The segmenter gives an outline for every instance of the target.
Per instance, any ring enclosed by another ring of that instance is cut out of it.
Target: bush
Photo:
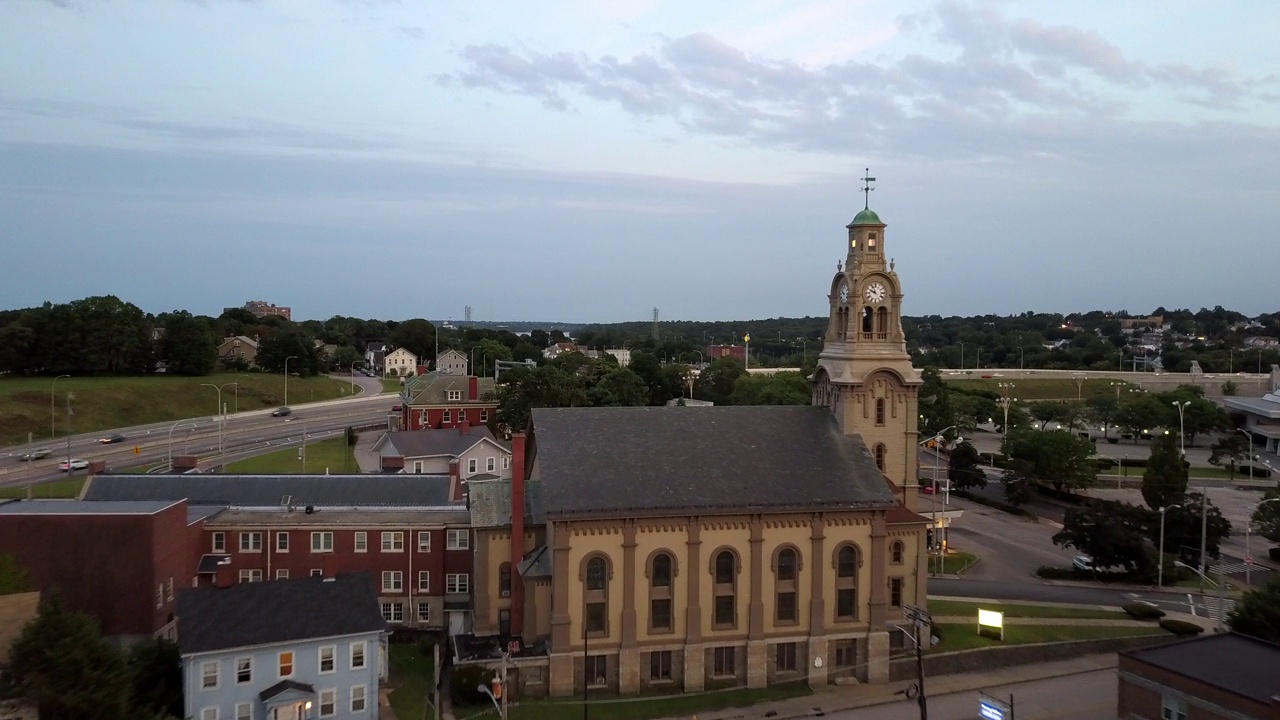
[[[1199,625],[1190,622],[1167,618],[1159,620],[1159,626],[1164,629],[1180,637],[1187,637],[1197,635],[1203,632],[1203,628]]]
[[[953,490],[951,494],[973,502],[1012,514],[1030,518],[1036,518],[1034,514],[1010,504],[991,499],[960,490]]]
[[[1280,547],[1274,547],[1269,549],[1268,553],[1269,557],[1272,561],[1280,562]]]
[[[478,704],[487,702],[487,697],[478,691],[478,685],[490,685],[495,675],[493,670],[477,665],[458,665],[453,670],[450,685],[451,698],[455,704]]]
[[[1270,469],[1264,466],[1252,466],[1252,473],[1251,466],[1247,464],[1241,464],[1236,466],[1235,472],[1247,478],[1251,475],[1256,479],[1263,479],[1270,478],[1272,473]]]
[[[1036,576],[1046,579],[1057,579],[1061,580],[1070,579],[1080,579],[1078,576],[1078,571],[1073,568],[1067,568],[1048,566],[1042,566],[1036,570]]]
[[[1133,602],[1122,606],[1122,609],[1132,617],[1139,620],[1159,620],[1165,616],[1165,612],[1157,607],[1153,605],[1143,602]]]

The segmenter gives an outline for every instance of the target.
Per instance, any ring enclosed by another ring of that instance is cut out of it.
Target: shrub
[[[1196,635],[1203,632],[1203,628],[1199,625],[1190,622],[1167,618],[1159,620],[1159,626],[1164,629],[1180,637],[1187,637]]]
[[[1122,609],[1132,617],[1139,620],[1158,620],[1165,616],[1165,612],[1157,607],[1153,605],[1143,602],[1133,602],[1122,606]]]
[[[970,501],[1012,514],[1030,518],[1036,518],[1034,514],[1010,504],[990,499],[986,497],[959,490],[953,490],[952,495],[957,496]]]
[[[1046,579],[1057,579],[1061,580],[1068,579],[1089,579],[1087,578],[1081,578],[1079,571],[1073,568],[1067,568],[1048,566],[1042,566],[1036,570],[1036,576]]]
[[[482,684],[487,685],[491,683],[495,674],[493,670],[477,665],[460,665],[455,667],[452,673],[450,685],[450,691],[453,702],[457,704],[479,704],[487,701],[487,697],[478,691],[478,686]]]
[[[1251,466],[1247,464],[1241,464],[1236,466],[1235,471],[1238,474],[1247,478],[1251,476],[1255,479],[1263,479],[1270,478],[1272,473],[1270,469],[1266,467],[1255,466]]]
[[[1274,547],[1269,549],[1268,554],[1271,560],[1278,562],[1280,562],[1280,547]]]

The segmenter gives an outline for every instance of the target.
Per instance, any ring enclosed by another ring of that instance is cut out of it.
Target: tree
[[[813,399],[809,383],[799,372],[780,372],[767,375],[754,375],[744,374],[737,379],[729,401],[734,405],[809,405]]]
[[[986,473],[980,467],[981,458],[979,452],[968,440],[960,442],[950,454],[948,473],[948,479],[954,489],[963,490],[976,487],[981,489],[987,485]]]
[[[1092,458],[1096,451],[1091,442],[1065,430],[1045,431],[1038,432],[1022,430],[1007,434],[1002,444],[1002,451],[1008,458],[1026,463],[1021,477],[1040,482],[1050,483],[1060,492],[1066,489],[1077,489],[1091,486],[1096,478],[1097,470]]]
[[[1227,380],[1222,384],[1221,391],[1223,396],[1234,396],[1238,395],[1239,389],[1237,384],[1232,380]]]
[[[354,364],[358,366],[363,363],[363,357],[352,345],[339,345],[332,358],[333,365],[338,370],[344,370],[349,373]]]
[[[1120,404],[1115,421],[1117,425],[1132,434],[1135,444],[1141,433],[1147,432],[1152,428],[1164,425],[1167,417],[1165,410],[1172,407],[1163,405],[1157,399],[1146,393],[1139,393]]]
[[[498,341],[486,338],[482,340],[474,346],[476,359],[480,364],[480,368],[472,367],[471,372],[479,376],[490,377],[494,375],[494,360],[510,361],[514,357],[511,348]]]
[[[25,626],[10,650],[10,670],[18,693],[37,705],[41,718],[48,720],[122,720],[129,717],[130,677],[123,657],[101,634],[94,620],[84,614],[71,609],[56,590],[45,594],[40,603],[39,616]]]
[[[1237,432],[1221,436],[1218,441],[1211,446],[1210,463],[1216,465],[1223,465],[1224,461],[1229,470],[1229,479],[1234,481],[1234,472],[1240,460],[1248,458],[1252,463],[1248,438]]]
[[[1276,487],[1266,492],[1261,502],[1255,509],[1251,519],[1253,524],[1258,528],[1260,534],[1273,542],[1280,543],[1280,484]]]
[[[10,554],[0,554],[0,596],[29,591],[30,587],[26,572]]]
[[[261,339],[256,357],[256,363],[265,370],[272,372],[283,372],[287,359],[290,372],[305,376],[317,374],[321,369],[318,355],[312,339],[293,327],[271,333]]]
[[[528,426],[533,408],[548,407],[583,407],[592,405],[583,381],[578,375],[568,373],[554,364],[530,370],[519,368],[504,373],[501,384],[495,393],[499,406],[496,419],[498,423],[511,431],[523,431]]]
[[[592,405],[597,407],[610,406],[644,406],[649,404],[650,393],[642,377],[628,368],[615,368],[606,374],[592,387],[588,390],[587,395]]]
[[[1176,438],[1171,435],[1161,435],[1153,442],[1150,456],[1143,477],[1141,490],[1144,500],[1151,509],[1156,510],[1179,502],[1185,494],[1188,484],[1188,469],[1187,464],[1180,454]]]
[[[937,434],[944,429],[958,424],[951,403],[951,391],[941,379],[939,369],[933,365],[922,370],[923,383],[919,392],[920,416],[920,430],[922,434],[932,436]]]
[[[398,348],[404,348],[415,355],[422,361],[434,362],[437,337],[435,325],[424,319],[412,319],[399,323],[389,334],[387,339],[390,344]]]
[[[1022,505],[1030,498],[1031,486],[1032,482],[1029,475],[1032,470],[1032,464],[1026,460],[1016,459],[1008,459],[1002,475],[1002,482],[1004,489],[1004,496],[1007,503],[1016,506]]]
[[[730,397],[738,378],[746,373],[744,365],[739,361],[730,357],[723,357],[715,359],[704,368],[695,383],[694,396],[700,399],[709,400],[718,405],[730,404]]]
[[[129,649],[126,660],[131,680],[131,704],[135,711],[143,712],[148,716],[181,718],[184,712],[180,647],[174,642],[161,638],[156,638],[149,641],[137,643]]]
[[[1119,400],[1111,394],[1103,394],[1090,397],[1086,402],[1088,420],[1102,425],[1105,438],[1109,437],[1109,432],[1119,412]]]
[[[1062,529],[1051,538],[1055,545],[1075,548],[1091,557],[1095,568],[1121,567],[1128,571],[1145,571],[1148,563],[1146,524],[1140,508],[1130,505],[1115,503],[1094,507],[1072,508],[1065,513]]]
[[[1199,565],[1202,531],[1202,509],[1206,501],[1202,494],[1193,492],[1183,496],[1178,507],[1167,510],[1165,520],[1165,536],[1166,552],[1177,554],[1186,564]],[[1203,520],[1205,546],[1207,554],[1214,558],[1219,557],[1220,542],[1232,533],[1232,525],[1210,501],[1207,507],[1207,515]],[[1158,542],[1158,513],[1152,513],[1149,537]]]
[[[680,382],[670,374],[664,373],[664,367],[654,354],[646,352],[637,352],[632,354],[629,369],[642,378],[648,390],[649,395],[647,404],[658,406],[663,405],[670,399],[679,397],[684,393]]]
[[[176,311],[165,317],[162,355],[167,362],[168,372],[188,376],[199,376],[206,375],[213,371],[217,358],[217,346],[213,331],[203,319],[194,318],[188,311]]]
[[[1263,585],[1244,594],[1227,617],[1226,622],[1232,631],[1275,643],[1280,643],[1280,575],[1275,575]]]

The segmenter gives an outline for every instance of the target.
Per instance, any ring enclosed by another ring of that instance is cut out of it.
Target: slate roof
[[[471,523],[472,528],[504,527],[511,525],[511,480],[499,479],[498,480],[468,481],[468,492]]]
[[[303,508],[307,505],[351,507],[383,506],[404,507],[448,507],[456,504],[449,500],[449,476],[424,474],[290,475],[185,474],[181,475],[98,475],[89,480],[84,491],[84,500],[187,500],[189,505],[213,505],[239,507],[280,507],[289,502]]]
[[[482,400],[487,394],[495,391],[495,382],[493,378],[481,377],[477,379],[477,398],[467,400],[469,376],[431,372],[410,378],[402,390],[402,395],[410,406],[433,405],[456,405],[460,403],[483,403],[492,404],[492,402]],[[449,390],[456,390],[462,393],[462,400],[447,400]]]
[[[376,442],[375,451],[385,454],[389,448],[391,454],[409,458],[444,456],[458,457],[478,443],[488,440],[509,452],[509,447],[496,440],[487,426],[480,425],[469,428],[467,433],[463,433],[460,427],[434,429],[411,431],[391,431],[386,433]]]
[[[574,515],[669,514],[713,510],[724,511],[886,508],[897,504],[860,435],[844,435],[827,409],[820,407],[772,406],[702,408],[656,407],[534,409],[531,427],[535,469],[541,486],[541,511],[549,518]]]
[[[1266,704],[1270,704],[1280,691],[1280,645],[1233,633],[1221,633],[1144,649],[1126,651],[1121,654],[1159,668],[1212,685],[1232,693]]]
[[[385,631],[386,623],[382,617],[374,584],[369,573],[339,574],[331,580],[316,577],[237,584],[224,588],[209,586],[182,590],[179,594],[177,614],[179,644],[183,655],[286,642]]]

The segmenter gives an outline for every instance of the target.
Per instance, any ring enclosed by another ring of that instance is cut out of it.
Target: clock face
[[[840,286],[839,291],[839,299],[841,303],[847,303],[849,298],[850,290],[848,285],[849,284],[845,283]]]
[[[868,286],[866,290],[865,295],[868,301],[874,303],[878,303],[883,301],[886,295],[885,287],[880,282],[876,282]]]

